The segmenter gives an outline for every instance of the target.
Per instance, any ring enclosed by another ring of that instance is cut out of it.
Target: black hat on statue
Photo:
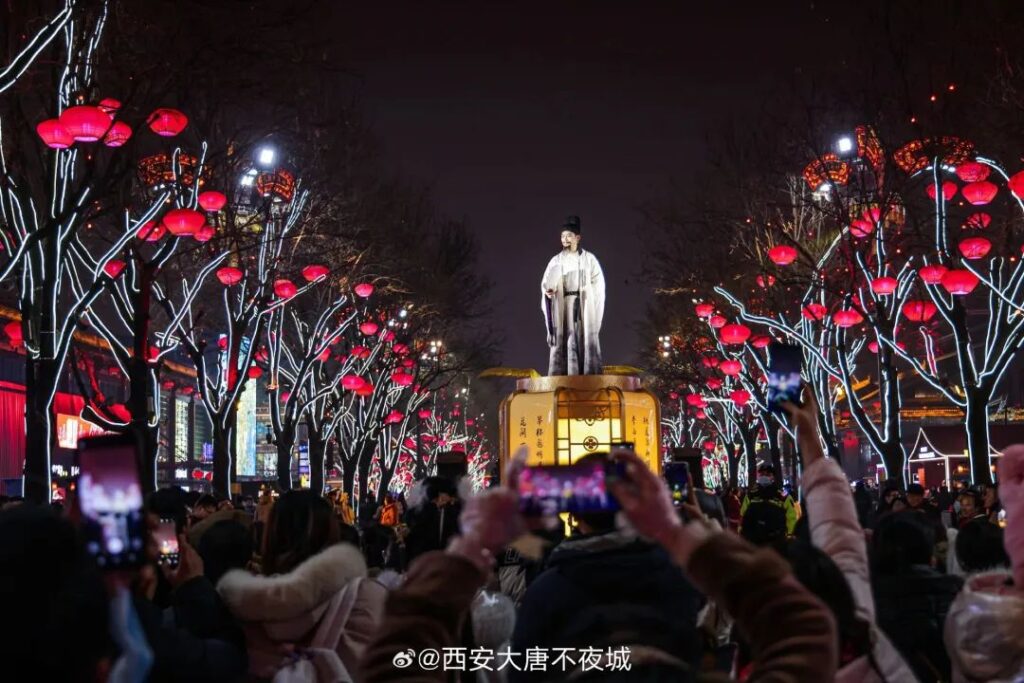
[[[565,223],[561,228],[563,231],[567,230],[572,232],[577,235],[581,234],[580,218],[577,216],[568,216]]]

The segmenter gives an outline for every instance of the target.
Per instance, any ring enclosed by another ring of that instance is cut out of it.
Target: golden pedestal
[[[589,453],[609,450],[616,444],[632,442],[638,455],[656,472],[660,472],[660,417],[658,400],[652,393],[642,388],[639,377],[618,375],[579,375],[575,376],[531,377],[517,380],[517,389],[501,402],[499,413],[501,437],[500,459],[503,472],[509,456],[522,446],[527,447],[529,465],[568,465]]]

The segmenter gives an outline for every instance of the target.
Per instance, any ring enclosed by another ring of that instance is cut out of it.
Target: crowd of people
[[[622,511],[584,513],[565,518],[523,517],[514,484],[523,464],[515,458],[501,485],[473,495],[444,477],[425,478],[407,497],[386,495],[379,506],[367,499],[354,506],[344,492],[266,491],[256,500],[230,500],[169,488],[150,493],[144,507],[150,524],[173,519],[179,534],[177,564],[151,562],[130,571],[99,571],[81,545],[74,512],[7,500],[0,515],[0,599],[11,617],[2,649],[4,680],[119,681],[721,681],[1018,681],[1024,671],[1024,447],[1010,448],[998,464],[999,489],[958,491],[882,488],[876,502],[863,484],[852,487],[837,464],[821,453],[812,398],[802,408],[788,404],[803,464],[799,491],[780,490],[766,466],[749,492],[691,490],[686,500],[676,505],[663,481],[630,451],[615,452],[627,476],[609,483]]]

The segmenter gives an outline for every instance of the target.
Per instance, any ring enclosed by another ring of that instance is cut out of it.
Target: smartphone
[[[179,550],[179,545],[177,533],[177,527],[173,519],[161,519],[153,532],[153,537],[157,546],[158,554],[158,563],[167,565],[173,568],[177,567],[180,559]]]
[[[563,513],[579,514],[583,513],[614,512],[620,509],[618,502],[610,492],[607,483],[624,477],[624,465],[606,458],[563,466],[534,466],[525,468],[518,478],[517,486],[520,503],[520,511],[526,516],[553,516]]]
[[[674,505],[678,506],[687,500],[689,493],[689,488],[691,484],[691,479],[689,463],[685,462],[672,462],[664,465],[663,470],[663,476],[669,488]]]
[[[788,401],[800,406],[802,352],[799,346],[772,343],[769,348],[769,362],[767,382],[767,397],[768,411],[776,413],[784,413],[780,403]]]
[[[132,435],[114,435],[79,439],[75,462],[79,468],[78,487],[78,501],[81,517],[81,529],[87,551],[102,569],[128,569],[140,566],[144,563],[146,537],[143,510],[143,501],[136,441]]]

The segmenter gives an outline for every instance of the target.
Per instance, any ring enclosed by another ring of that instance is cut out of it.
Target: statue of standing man
[[[602,374],[602,364],[599,337],[605,302],[605,282],[601,267],[595,255],[578,248],[582,237],[579,216],[569,216],[561,230],[562,251],[551,259],[542,279],[542,308],[545,320],[547,340],[550,351],[548,375]]]

